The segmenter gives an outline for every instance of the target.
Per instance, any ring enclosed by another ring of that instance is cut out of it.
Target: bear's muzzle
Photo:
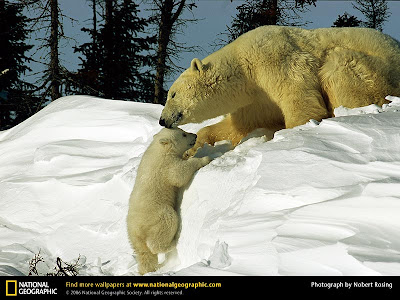
[[[162,117],[161,119],[160,117],[159,124],[160,125],[164,127],[168,128],[166,125],[165,121]]]
[[[167,128],[176,128],[179,124],[179,122],[182,118],[183,114],[180,112],[176,114],[173,114],[171,118],[170,119],[166,119],[161,116],[159,122],[160,125]]]

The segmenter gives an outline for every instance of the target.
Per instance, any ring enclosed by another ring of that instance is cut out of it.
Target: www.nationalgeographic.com
[[[191,283],[178,283],[172,282],[170,283],[159,282],[155,283],[133,283],[133,287],[143,287],[158,288],[162,287],[175,288],[175,289],[179,288],[183,288],[187,289],[190,288],[194,288],[217,287],[221,287],[221,283],[207,283],[203,282]]]

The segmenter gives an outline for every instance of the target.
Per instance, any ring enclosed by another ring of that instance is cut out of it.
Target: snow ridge
[[[182,275],[400,275],[400,265],[400,98],[388,96],[389,103],[380,108],[375,105],[355,109],[339,108],[335,110],[336,117],[319,122],[313,121],[293,129],[278,131],[270,142],[258,130],[233,150],[228,142],[221,142],[216,147],[206,146],[197,155],[211,155],[214,159],[210,164],[198,171],[193,180],[182,192],[179,212],[182,220],[176,250],[165,255],[164,267],[155,274]],[[129,198],[140,159],[154,134],[161,129],[157,122],[163,106],[149,104],[107,100],[83,96],[71,96],[61,98],[18,126],[0,133],[0,275],[26,275],[29,271],[28,263],[38,251],[47,262],[42,267],[44,271],[52,269],[51,263],[58,255],[65,261],[71,261],[81,255],[84,262],[80,275],[137,275],[137,265],[126,235],[125,220]],[[190,124],[182,127],[193,132],[219,119],[199,124]]]

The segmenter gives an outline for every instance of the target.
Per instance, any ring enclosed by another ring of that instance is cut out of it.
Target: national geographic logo
[[[6,280],[6,296],[17,296],[17,280]]]
[[[44,281],[24,281],[10,280],[6,280],[6,296],[29,295],[57,295],[57,288],[51,288],[48,282]]]

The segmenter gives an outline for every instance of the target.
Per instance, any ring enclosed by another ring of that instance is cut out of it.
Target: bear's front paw
[[[201,158],[201,159],[203,166],[204,166],[210,163],[212,159],[210,157],[206,156],[204,157]]]
[[[194,157],[196,153],[198,148],[193,147],[193,148],[188,149],[190,150],[185,151],[183,155],[183,159],[187,160],[188,158],[193,157]]]

